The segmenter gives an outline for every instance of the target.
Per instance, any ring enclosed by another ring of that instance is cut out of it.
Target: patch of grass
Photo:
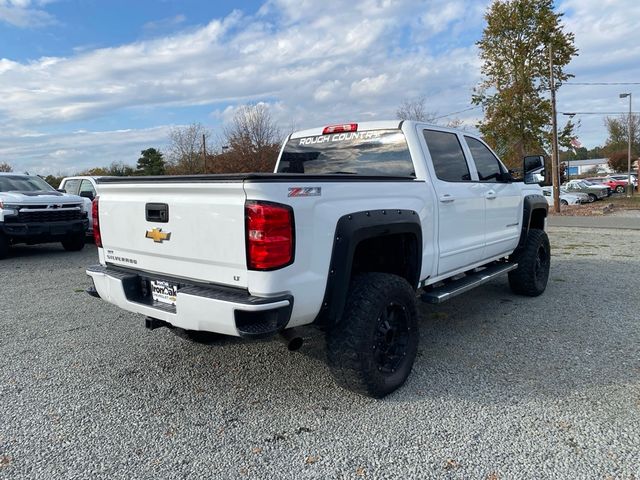
[[[640,210],[640,193],[634,191],[634,196],[628,198],[624,195],[612,197],[610,197],[607,201],[613,204],[616,208],[629,209],[635,209]]]

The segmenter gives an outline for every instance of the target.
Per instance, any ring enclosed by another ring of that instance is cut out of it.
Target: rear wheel
[[[589,203],[592,203],[597,200],[597,196],[595,194],[589,193]]]
[[[0,233],[0,259],[3,259],[7,257],[9,253],[9,249],[10,247],[8,238],[4,235],[5,234]]]
[[[85,244],[85,237],[84,233],[72,235],[61,241],[63,248],[67,251],[79,251],[83,249]]]
[[[616,188],[616,192],[619,193],[624,193],[625,191],[625,187],[621,185],[618,185]]]
[[[509,284],[512,291],[517,294],[529,296],[538,296],[543,293],[547,285],[550,268],[550,245],[546,232],[538,229],[530,229],[523,249],[513,261],[518,262],[518,268],[508,273]]]
[[[417,321],[417,309],[414,291],[405,279],[395,275],[383,273],[367,273],[358,276],[352,281],[344,313],[340,322],[327,334],[327,345],[329,365],[336,380],[342,386],[363,395],[379,398],[391,393],[402,385],[410,373],[416,356],[419,336]]]
[[[561,200],[560,203],[561,205],[566,206],[568,205],[568,201],[566,200]]]

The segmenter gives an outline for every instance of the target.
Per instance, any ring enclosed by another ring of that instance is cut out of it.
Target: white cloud
[[[436,2],[436,4],[421,16],[420,19],[426,29],[432,34],[440,33],[452,22],[462,17],[464,13],[465,5],[461,3],[449,2],[445,2],[442,5],[440,2]]]
[[[40,27],[55,23],[55,18],[40,8],[50,2],[50,0],[0,0],[0,21],[14,26],[23,28],[32,27]]]
[[[638,82],[640,78],[640,42],[636,41],[637,33],[637,26],[640,21],[640,3],[634,0],[565,0],[559,4],[558,10],[567,13],[563,19],[567,30],[575,33],[575,43],[579,50],[579,54],[565,70],[576,75],[569,82],[597,83],[602,82]],[[602,85],[577,86],[567,85],[560,88],[558,94],[558,109],[562,112],[625,112],[629,103],[618,98],[620,92],[632,91],[640,104],[640,86]],[[580,115],[574,118],[574,122],[581,121],[577,133],[582,143],[589,148],[598,145],[603,145],[606,139],[606,131],[603,125],[604,115]],[[568,117],[560,117],[560,124],[564,123]],[[637,106],[633,110],[640,110]]]
[[[176,27],[182,24],[186,21],[186,16],[183,14],[177,14],[177,15],[170,17],[152,21],[147,22],[143,25],[143,29],[149,32],[161,31],[165,31]]]
[[[115,161],[134,165],[142,150],[151,146],[163,148],[167,141],[169,125],[146,129],[134,129],[110,131],[80,131],[58,134],[46,134],[28,131],[0,131],[0,158],[14,166],[15,171],[25,171],[42,174],[73,174],[92,167],[108,165]]]
[[[164,37],[114,47],[82,51],[68,57],[44,58],[25,63],[0,59],[0,122],[45,127],[62,122],[89,120],[121,113],[132,108],[181,107],[229,102],[233,103],[275,98],[294,114],[300,105],[307,113],[298,122],[357,113],[361,111],[371,111],[372,101],[383,92],[387,101],[377,108],[382,116],[390,115],[408,87],[422,91],[435,87],[435,78],[450,68],[435,68],[425,49],[422,53],[401,52],[389,58],[390,52],[398,47],[397,35],[424,6],[407,0],[393,2],[368,0],[356,4],[355,8],[345,8],[344,3],[331,0],[326,11],[342,11],[340,19],[300,5],[296,2],[279,0],[267,4],[258,17],[246,17],[237,11],[222,19],[216,19],[201,28]],[[329,107],[321,106],[332,98],[337,101]],[[469,98],[466,91],[461,93],[462,104]],[[432,72],[434,76],[431,87],[428,81]],[[410,75],[397,81],[403,72]]]

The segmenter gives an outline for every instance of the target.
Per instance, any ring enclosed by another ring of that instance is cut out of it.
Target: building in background
[[[613,173],[613,170],[609,167],[607,158],[600,158],[596,159],[576,160],[562,161],[561,164],[564,164],[567,170],[568,175],[572,176],[590,173],[594,175],[599,174],[608,174]]]

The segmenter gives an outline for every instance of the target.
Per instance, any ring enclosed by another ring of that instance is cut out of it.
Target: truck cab
[[[72,177],[64,177],[59,186],[58,185],[58,190],[72,195],[76,195],[82,198],[83,204],[88,216],[89,224],[87,231],[87,235],[91,237],[93,234],[93,220],[91,212],[92,200],[98,195],[97,190],[98,189],[97,180],[101,177],[97,176],[74,176]]]

